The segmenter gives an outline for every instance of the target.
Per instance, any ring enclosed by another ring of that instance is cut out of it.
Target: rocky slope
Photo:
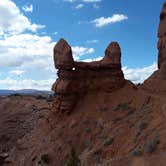
[[[125,80],[121,68],[121,53],[120,46],[115,42],[111,43],[106,49],[104,58],[100,61],[88,63],[80,62],[76,62],[73,60],[71,48],[65,40],[60,40],[54,49],[54,58],[55,66],[58,70],[58,78],[54,84],[52,89],[56,92],[57,96],[53,100],[49,102],[45,99],[37,99],[33,97],[28,97],[2,98],[0,101],[0,108],[1,112],[0,121],[2,128],[0,131],[0,164],[6,166],[39,166],[43,165],[56,166],[63,166],[72,161],[76,161],[77,165],[86,166],[165,166],[166,160],[166,129],[166,104],[165,100],[166,96],[166,42],[165,38],[166,22],[166,2],[161,12],[158,36],[159,40],[158,44],[159,54],[158,63],[159,69],[140,86],[136,86],[129,81]]]

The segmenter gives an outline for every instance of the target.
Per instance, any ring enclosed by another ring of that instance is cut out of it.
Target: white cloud
[[[25,5],[21,8],[26,12],[31,12],[32,14],[33,10],[33,5],[32,4],[28,5],[29,4]]]
[[[95,3],[103,1],[101,0],[81,0],[82,2],[87,3]],[[71,3],[79,1],[77,0],[62,0],[65,2],[70,2]]]
[[[90,44],[94,44],[100,42],[97,40],[87,40],[86,42]]]
[[[56,35],[59,33],[57,32],[52,33],[55,35]]]
[[[0,86],[4,86],[4,85],[10,88],[7,89],[17,90],[20,89],[31,89],[46,90],[51,90],[51,85],[55,82],[55,78],[44,80],[37,80],[29,79],[17,80],[9,78],[5,78],[7,79],[1,79],[0,82]]]
[[[12,34],[16,34],[24,32],[25,30],[29,30],[35,32],[39,29],[46,27],[44,25],[40,25],[32,23],[31,22],[28,18],[21,13],[19,9],[16,5],[15,3],[10,0],[2,0],[0,3],[0,35],[7,33],[10,35]]]
[[[99,5],[95,3],[94,5],[93,3],[93,8],[95,9],[99,9],[101,7]]]
[[[79,4],[74,8],[78,10],[84,7],[84,4]]]
[[[21,13],[19,8],[17,7],[15,3],[10,0],[3,0],[0,4],[0,36],[0,53],[1,60],[0,61],[0,65],[4,70],[2,75],[6,75],[6,79],[1,78],[0,83],[0,88],[4,87],[12,89],[28,89],[26,88],[34,89],[32,88],[39,89],[49,89],[56,78],[56,69],[54,68],[53,57],[53,48],[56,42],[52,41],[52,37],[45,35],[46,36],[41,36],[37,34],[32,33],[25,30],[36,31],[43,26],[36,24],[32,24],[28,18]],[[94,48],[89,48],[78,46],[73,46],[72,49],[74,58],[78,59],[82,56],[86,54],[90,54],[94,52]],[[10,70],[9,72],[5,72],[6,68]],[[23,76],[20,78],[15,76],[19,76]],[[27,75],[24,75],[25,71]],[[40,79],[44,77],[44,80]],[[26,76],[29,78],[27,80]],[[55,35],[58,33],[54,33]]]
[[[15,35],[9,36],[0,41],[0,52],[1,56],[0,67],[6,67],[4,66],[13,67],[21,67],[23,68],[28,66],[32,68],[33,68],[34,64],[36,69],[38,67],[44,70],[44,66],[45,67],[51,66],[52,62],[52,50],[55,43],[52,40],[49,36],[39,36],[32,34],[19,34]],[[41,60],[45,62],[43,63],[38,63],[36,62],[41,62]]]
[[[107,25],[112,24],[123,21],[124,20],[128,19],[129,18],[125,15],[121,14],[115,14],[111,17],[106,17],[108,18],[103,17],[97,18],[90,22],[93,23],[94,23],[96,27],[102,27]]]
[[[103,0],[82,0],[83,2],[92,3],[97,2],[101,2]]]
[[[10,36],[2,40],[0,40],[0,52],[1,56],[0,67],[6,67],[4,66],[27,68],[27,67],[36,69],[36,68],[44,70],[53,67],[53,48],[56,43],[56,42],[51,41],[53,40],[48,36],[39,36],[32,34],[20,34],[16,35]],[[94,53],[94,49],[92,48],[83,47],[79,46],[73,46],[72,49],[74,58],[77,59],[82,56],[86,54],[90,54]]]
[[[73,3],[74,2],[78,2],[82,1],[84,3],[95,3],[103,1],[101,0],[62,0],[65,2]]]
[[[91,54],[95,52],[96,51],[92,48],[81,47],[75,46],[76,47],[72,47],[73,56],[75,60],[79,60],[81,56],[88,54]]]
[[[20,76],[26,72],[23,70],[13,70],[9,72],[9,74],[14,75]]]
[[[156,70],[157,70],[157,65],[158,64],[154,63],[151,65],[146,67],[133,69],[134,68],[123,67],[122,69],[124,73],[125,78],[132,81],[134,83],[141,83],[146,79]]]
[[[98,61],[102,59],[104,57],[99,56],[101,57],[94,58],[84,59],[83,62],[87,62]]]
[[[70,2],[71,3],[77,1],[75,0],[63,0],[66,2]]]

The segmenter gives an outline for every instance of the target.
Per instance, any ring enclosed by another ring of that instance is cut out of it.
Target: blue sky
[[[103,55],[106,47],[112,41],[118,41],[122,50],[122,64],[125,77],[136,83],[142,82],[156,69],[157,53],[157,31],[159,20],[159,14],[164,0],[145,1],[141,0],[84,0],[49,0],[45,1],[37,0],[1,0],[0,5],[0,54],[1,58],[0,67],[0,89],[26,89],[28,88],[43,89],[47,90],[51,88],[51,84],[56,80],[56,71],[53,66],[52,53],[53,46],[61,38],[65,38],[72,47],[73,53],[75,60],[79,60],[88,61],[100,59]]]

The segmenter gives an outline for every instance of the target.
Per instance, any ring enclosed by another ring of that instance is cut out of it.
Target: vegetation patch
[[[152,153],[156,150],[159,143],[160,143],[159,137],[157,134],[156,136],[151,139],[153,140],[149,140],[151,141],[147,143],[145,147],[145,152],[148,153]]]
[[[91,129],[89,128],[87,128],[85,129],[86,133],[91,133]]]
[[[104,142],[104,146],[108,146],[112,144],[114,140],[114,138],[109,138]]]
[[[130,115],[134,113],[135,109],[136,108],[132,108],[128,102],[123,102],[125,103],[121,103],[117,105],[117,106],[113,108],[113,111],[120,111],[118,110],[124,111],[128,111],[127,115]]]
[[[50,163],[50,159],[48,154],[45,154],[41,155],[41,161],[46,164],[49,164]]]
[[[135,149],[132,153],[133,156],[142,156],[143,154],[142,150],[139,148],[137,149]]]
[[[75,150],[72,146],[70,153],[70,154],[65,165],[66,166],[79,166],[80,165],[80,161],[78,155],[77,155]]]
[[[143,113],[147,113],[151,112],[150,106],[146,105],[144,105],[140,108],[140,112]]]
[[[105,106],[103,107],[102,107],[98,110],[101,112],[107,112],[108,110],[109,109]]]
[[[11,96],[16,97],[21,97],[22,95],[18,93],[14,93],[14,94],[9,95],[9,97],[13,97]]]
[[[36,98],[38,100],[46,99],[47,98],[41,95],[37,95]]]
[[[86,118],[83,122],[84,125],[89,125],[90,123],[91,122],[87,119]]]
[[[148,127],[148,123],[144,122],[141,122],[138,126],[136,133],[136,136],[140,135],[143,130],[146,129],[147,125]]]

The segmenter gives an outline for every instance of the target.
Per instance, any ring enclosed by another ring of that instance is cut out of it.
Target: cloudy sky
[[[157,30],[158,26],[160,9],[164,0],[156,0],[152,1],[148,0],[78,0],[49,0],[45,1],[39,0],[0,0],[0,89],[37,89],[50,90],[52,84],[56,78],[56,71],[54,68],[52,54],[53,47],[60,38],[65,38],[72,47],[73,53],[75,60],[89,61],[99,59],[103,56],[106,46],[112,41],[119,41],[122,51],[122,60],[123,70],[126,78],[129,79],[135,83],[142,82],[157,69],[156,60],[157,62]]]

